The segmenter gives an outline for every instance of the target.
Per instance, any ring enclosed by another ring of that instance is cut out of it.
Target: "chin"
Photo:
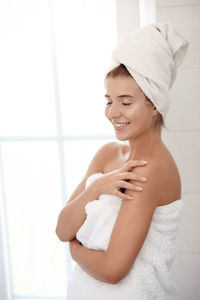
[[[115,134],[117,135],[115,135],[118,140],[121,141],[126,141],[130,139],[130,137],[126,136],[124,136],[120,135],[122,136]]]

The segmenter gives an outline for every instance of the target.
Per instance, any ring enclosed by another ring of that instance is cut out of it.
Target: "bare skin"
[[[171,180],[171,188],[166,190],[161,194],[163,195],[159,200],[158,206],[166,205],[171,203],[176,200],[181,198],[181,183],[179,171],[173,158],[166,146],[164,144],[152,155],[146,156],[146,160],[147,160],[149,165],[155,162],[159,163],[161,169],[165,169],[166,174],[168,178],[167,181]],[[104,166],[102,169],[102,173],[108,173],[120,168],[129,160],[130,154],[130,149],[129,145],[121,144],[116,142],[113,146],[113,150],[110,155],[107,156],[107,161],[104,162]],[[134,173],[142,176],[146,178],[145,173],[145,165],[141,168],[141,173],[137,167],[133,168]],[[145,188],[145,183],[144,185],[141,181],[137,181],[137,186]],[[164,189],[162,185],[160,188]],[[159,185],[157,188],[159,190]],[[160,191],[161,192],[165,190]]]
[[[135,174],[147,177],[147,182],[138,182],[136,186],[141,186],[144,190],[139,193],[128,190],[124,193],[133,196],[133,200],[123,200],[116,222],[113,229],[108,248],[105,252],[89,249],[83,246],[75,239],[70,242],[70,249],[72,257],[88,274],[97,279],[107,283],[116,284],[126,276],[130,270],[143,244],[149,229],[151,223],[151,219],[155,210],[156,206],[167,205],[181,198],[181,187],[179,174],[175,163],[168,150],[164,148],[159,152],[160,156],[152,155],[150,160],[146,165],[133,168]],[[105,175],[119,168],[126,163],[130,153],[129,146],[116,143],[111,147],[115,149],[115,154],[110,157],[102,171]],[[128,183],[134,183],[131,179]],[[99,185],[98,180],[95,185]]]
[[[136,183],[144,189],[140,192],[130,188],[130,184],[135,185],[135,178],[130,178],[129,182],[125,183],[127,188],[113,229],[108,248],[105,252],[88,249],[82,246],[75,238],[70,243],[70,249],[72,257],[82,268],[92,276],[100,280],[111,283],[116,283],[126,276],[134,262],[143,244],[149,229],[152,217],[157,206],[166,205],[171,203],[181,198],[181,185],[180,176],[175,162],[169,151],[162,141],[161,136],[161,128],[155,126],[155,121],[158,111],[152,103],[147,103],[145,96],[136,83],[132,78],[117,77],[106,79],[106,98],[108,102],[105,110],[105,114],[109,121],[114,125],[116,137],[119,141],[128,141],[128,145],[124,145],[117,143],[112,143],[104,149],[104,153],[101,157],[101,162],[98,166],[98,171],[93,170],[92,174],[96,172],[101,172],[106,175],[92,182],[92,189],[101,193],[106,189],[112,193],[119,187],[119,182],[124,182],[125,176],[121,181],[119,177],[123,174],[123,166],[128,162],[136,160],[145,160],[149,162],[145,165],[141,166],[134,166],[132,173],[147,178],[147,182],[140,182]],[[133,200],[127,200],[126,195],[132,196]],[[122,96],[126,94],[130,95],[130,97]],[[77,197],[74,201],[78,202]]]
[[[142,159],[148,161],[146,168],[151,168],[151,166],[155,166],[155,171],[158,172],[161,170],[161,174],[165,173],[165,178],[162,179],[163,184],[158,185],[156,188],[161,196],[158,200],[158,205],[164,205],[173,202],[181,197],[181,185],[180,176],[175,161],[167,148],[161,138],[161,129],[159,126],[155,127],[155,120],[158,112],[155,106],[150,102],[146,100],[146,97],[138,85],[132,77],[124,78],[120,76],[116,78],[107,78],[105,83],[106,93],[105,97],[107,101],[105,111],[105,115],[114,127],[115,129],[116,138],[121,141],[128,141],[127,145],[116,145],[116,154],[104,163],[104,171],[105,173],[117,168],[125,162],[129,160],[135,160]],[[143,168],[134,168],[134,172],[145,175],[145,167]],[[120,130],[115,125],[115,123],[123,123],[128,122],[129,124]]]
[[[59,215],[56,229],[56,233],[60,240],[64,242],[73,240],[76,236],[78,230],[86,219],[85,205],[89,202],[98,199],[100,194],[104,193],[108,194],[112,194],[120,197],[123,199],[133,199],[132,196],[121,192],[120,189],[121,188],[129,189],[137,191],[138,183],[135,182],[139,181],[143,182],[143,176],[135,174],[132,170],[137,166],[144,166],[144,162],[135,160],[130,160],[117,170],[112,171],[111,174],[106,174],[101,178],[96,179],[95,181],[86,188],[85,187],[86,181],[89,176],[95,173],[100,172],[104,172],[102,167],[107,160],[111,155],[115,156],[115,146],[113,149],[113,144],[116,144],[111,142],[101,147],[97,152],[92,160],[84,177],[68,201],[66,205],[62,210]],[[132,183],[127,182],[126,180],[132,180]]]

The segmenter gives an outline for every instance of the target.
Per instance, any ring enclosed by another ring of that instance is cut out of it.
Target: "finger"
[[[125,181],[120,181],[119,186],[124,188],[136,191],[141,191],[144,189],[142,187],[134,185],[134,184],[129,183]]]
[[[139,160],[131,160],[126,163],[125,164],[122,168],[121,170],[126,171],[127,171],[133,168],[133,167],[140,166],[147,164],[147,161]]]
[[[115,191],[115,195],[125,200],[133,200],[134,198],[129,195],[125,194],[126,193],[122,193],[119,191]]]
[[[129,172],[124,172],[126,173],[121,173],[120,175],[120,179],[122,180],[126,180],[126,179],[138,181],[145,182],[147,181],[147,178],[143,176],[139,175],[135,174],[137,173]]]

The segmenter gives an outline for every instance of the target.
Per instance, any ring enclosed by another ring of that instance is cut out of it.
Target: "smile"
[[[114,123],[115,130],[120,131],[118,130],[123,130],[124,128],[130,124],[130,122],[124,122],[122,123]]]

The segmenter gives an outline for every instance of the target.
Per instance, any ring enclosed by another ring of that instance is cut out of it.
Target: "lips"
[[[115,121],[114,126],[116,130],[121,130],[128,126],[130,123],[131,122],[116,122]]]

